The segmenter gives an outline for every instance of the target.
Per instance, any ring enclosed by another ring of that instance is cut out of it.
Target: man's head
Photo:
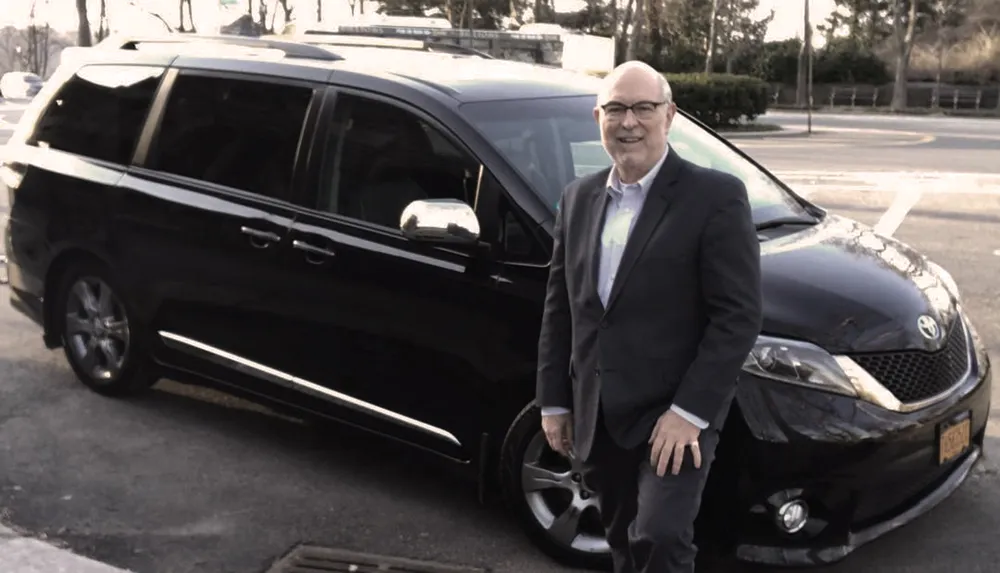
[[[664,152],[667,144],[667,137],[676,109],[669,84],[663,76],[647,64],[637,61],[630,61],[617,66],[604,80],[604,85],[594,110],[594,116],[601,129],[603,145],[617,166],[620,177],[626,182],[634,182],[647,173],[657,162]]]

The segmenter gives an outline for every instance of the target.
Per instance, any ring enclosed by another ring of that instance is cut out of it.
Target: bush
[[[719,128],[737,124],[743,121],[752,121],[767,111],[769,85],[762,79],[739,75],[691,73],[687,74],[664,74],[671,85],[676,103],[681,108],[712,128]]]

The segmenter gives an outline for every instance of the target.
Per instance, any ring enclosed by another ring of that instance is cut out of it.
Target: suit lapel
[[[653,182],[625,247],[608,300],[606,312],[610,311],[629,275],[674,197],[673,188],[681,173],[684,161],[677,155],[676,150],[671,149],[660,170]]]
[[[609,195],[606,188],[607,177],[610,172],[610,168],[600,172],[595,185],[590,194],[589,201],[590,201],[586,233],[588,243],[584,252],[588,256],[586,274],[588,288],[594,297],[598,297],[598,285],[600,258],[600,236],[609,199]]]

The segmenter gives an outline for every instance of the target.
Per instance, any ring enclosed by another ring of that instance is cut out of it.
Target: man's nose
[[[638,124],[637,118],[634,113],[631,109],[627,109],[624,116],[622,120],[622,126],[630,129]]]

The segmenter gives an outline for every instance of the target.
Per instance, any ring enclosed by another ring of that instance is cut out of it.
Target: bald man
[[[607,76],[593,113],[614,166],[573,182],[564,190],[555,222],[553,251],[539,344],[537,403],[542,407],[542,426],[551,448],[567,456],[577,456],[595,469],[586,481],[600,493],[601,511],[616,573],[693,573],[697,550],[692,535],[701,497],[741,368],[759,333],[762,317],[759,247],[745,185],[733,176],[690,163],[669,147],[667,138],[676,110],[669,84],[662,75],[641,62],[627,62]]]

